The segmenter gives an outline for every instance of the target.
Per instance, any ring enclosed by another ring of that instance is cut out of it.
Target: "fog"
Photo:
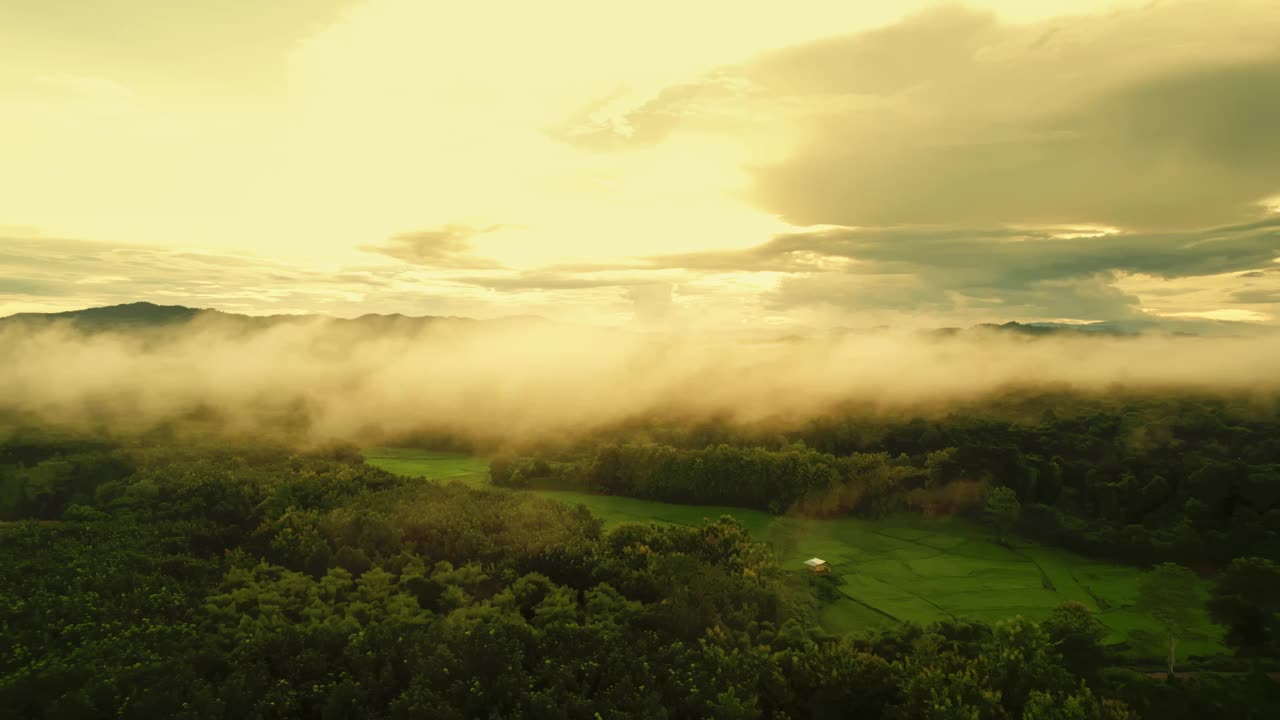
[[[223,324],[194,322],[175,330],[83,334],[68,327],[0,327],[0,410],[58,424],[135,432],[199,412],[217,419],[216,429],[239,433],[299,432],[309,442],[381,442],[414,431],[446,432],[477,443],[520,443],[585,433],[652,414],[693,419],[720,417],[742,422],[797,421],[851,401],[888,414],[981,399],[986,394],[1015,387],[1054,386],[1094,392],[1115,388],[1269,391],[1277,388],[1280,338],[1100,337],[1074,335],[1033,338],[1005,332],[976,330],[949,335],[880,331],[801,338],[727,333],[716,335],[575,328],[548,324],[439,323],[422,329],[370,328],[315,319],[250,331]]]

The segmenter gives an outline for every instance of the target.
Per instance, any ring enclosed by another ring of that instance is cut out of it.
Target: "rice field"
[[[432,480],[458,481],[471,485],[488,485],[488,460],[461,453],[428,451],[416,449],[375,447],[363,449],[363,454],[367,463],[395,474],[414,478],[421,477]]]
[[[1021,541],[1012,549],[995,544],[987,528],[957,519],[928,519],[913,515],[874,520],[847,518],[826,520],[780,517],[741,508],[684,505],[565,491],[527,491],[568,503],[585,505],[609,527],[630,522],[658,522],[691,525],[725,514],[733,516],[756,538],[771,545],[781,565],[803,571],[803,560],[816,556],[826,560],[843,580],[840,599],[825,606],[821,620],[833,632],[858,632],[900,622],[926,623],[947,618],[966,618],[992,622],[1018,615],[1034,619],[1046,617],[1056,605],[1071,599],[1086,604],[1111,631],[1111,642],[1125,641],[1154,658],[1162,657],[1163,639],[1155,622],[1133,607],[1139,568],[1091,560],[1062,550]],[[487,485],[487,460],[456,453],[374,447],[365,451],[367,462],[403,476]],[[1179,658],[1226,653],[1221,641],[1222,629],[1204,617],[1199,621],[1198,637],[1179,640]]]

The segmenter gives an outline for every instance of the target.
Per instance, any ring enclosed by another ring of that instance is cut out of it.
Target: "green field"
[[[440,452],[415,449],[374,447],[365,449],[363,453],[367,463],[402,476],[435,480],[459,481],[469,485],[488,485],[488,460],[457,452]]]
[[[741,508],[681,505],[564,491],[528,491],[568,503],[585,505],[608,526],[629,522],[659,522],[692,525],[727,513],[743,524],[755,538],[771,544],[782,566],[803,570],[803,560],[816,556],[827,560],[843,579],[843,598],[825,607],[822,624],[834,632],[857,631],[902,621],[925,623],[950,617],[996,621],[1019,614],[1034,619],[1045,617],[1057,604],[1070,599],[1086,603],[1111,630],[1113,642],[1128,641],[1155,659],[1164,651],[1157,624],[1133,608],[1139,568],[1092,561],[1065,551],[1022,541],[1013,550],[994,544],[987,528],[955,519],[926,519],[915,515],[876,520],[845,519],[819,520],[775,516]],[[364,452],[369,463],[405,476],[460,481],[473,486],[487,484],[487,460],[461,454],[375,447]],[[1225,653],[1221,629],[1203,617],[1199,629],[1201,637],[1179,640],[1179,657]]]

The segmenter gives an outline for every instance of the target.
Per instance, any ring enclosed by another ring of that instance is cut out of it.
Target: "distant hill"
[[[974,326],[974,329],[990,330],[1036,336],[1075,334],[1128,336],[1141,334],[1141,332],[1124,328],[1108,322],[1081,324],[1057,323],[1029,323],[1007,322],[1002,324],[987,323]]]
[[[1025,323],[1013,322],[979,325],[974,328],[1034,336],[1086,335],[1102,335],[1120,337],[1130,337],[1155,334],[1181,336],[1248,336],[1274,332],[1275,328],[1250,323],[1188,318],[1143,318],[1134,320],[1116,321],[1104,321],[1082,324],[1043,322]]]
[[[18,324],[34,328],[62,324],[84,332],[148,330],[179,327],[193,323],[228,326],[244,330],[259,330],[286,324],[312,322],[318,320],[349,328],[363,327],[383,331],[416,329],[440,322],[475,322],[469,318],[367,314],[354,319],[334,318],[318,315],[284,315],[252,316],[207,309],[160,305],[148,302],[135,303],[54,313],[23,313],[0,318],[0,327]]]
[[[83,329],[133,328],[182,325],[205,313],[222,313],[212,310],[203,310],[180,306],[161,306],[146,301],[128,304],[53,313],[21,313],[2,318],[0,322],[29,324],[66,322]]]
[[[161,330],[196,323],[245,331],[261,330],[286,324],[324,322],[336,329],[413,333],[432,325],[482,323],[487,326],[551,324],[540,316],[516,316],[487,320],[448,316],[409,316],[401,314],[368,314],[349,319],[317,315],[282,315],[254,316],[181,306],[157,305],[149,301],[53,313],[22,313],[0,318],[0,328],[21,324],[33,328],[63,324],[84,332]],[[1044,322],[1015,322],[978,324],[969,328],[947,327],[923,331],[928,335],[957,336],[972,332],[998,332],[1037,337],[1090,335],[1124,337],[1152,334],[1196,336],[1240,336],[1274,332],[1272,327],[1236,322],[1175,318],[1142,318],[1137,320],[1099,322],[1080,324]],[[875,328],[836,328],[820,333],[851,334],[892,331],[891,327],[882,326]],[[819,330],[791,334],[788,339],[798,340]]]

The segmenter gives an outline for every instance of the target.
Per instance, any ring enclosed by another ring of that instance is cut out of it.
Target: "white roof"
[[[826,561],[816,557],[812,558],[812,559],[805,561],[806,566],[815,567],[826,564]]]

